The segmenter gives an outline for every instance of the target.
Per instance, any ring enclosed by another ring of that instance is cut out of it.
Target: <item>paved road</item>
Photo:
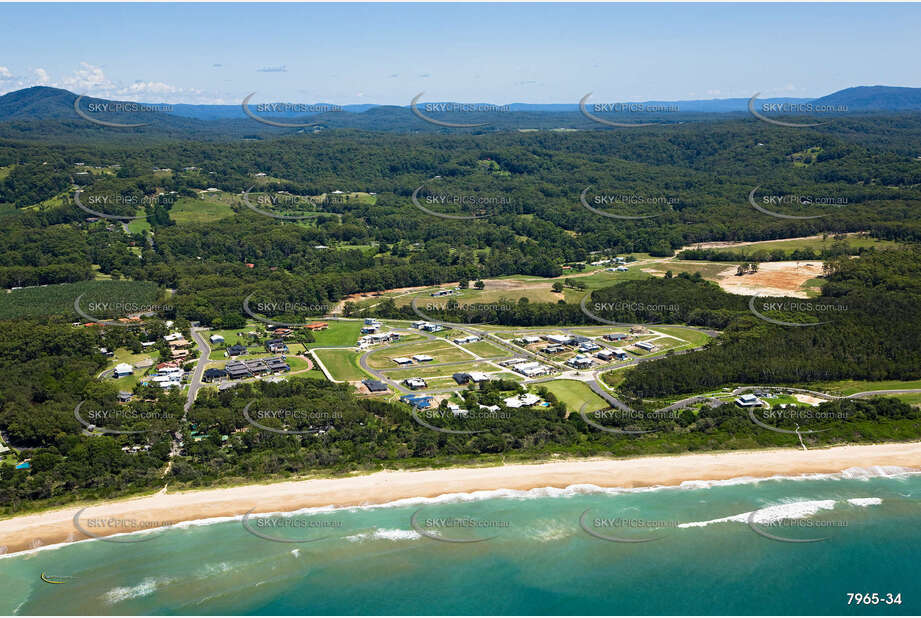
[[[191,407],[202,384],[202,379],[211,351],[210,345],[200,332],[207,329],[192,328],[192,337],[198,345],[200,351],[200,355],[193,370],[188,392],[187,400],[184,409],[187,412]]]

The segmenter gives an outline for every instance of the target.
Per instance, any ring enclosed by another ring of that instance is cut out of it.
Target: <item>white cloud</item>
[[[0,79],[4,80],[13,78],[12,72],[8,68],[4,66],[0,66]]]
[[[35,85],[47,85],[51,82],[50,76],[46,70],[42,68],[38,68],[33,70],[35,77]]]

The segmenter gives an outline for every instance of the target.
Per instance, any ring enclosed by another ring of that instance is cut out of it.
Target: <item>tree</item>
[[[552,286],[552,291],[556,293],[560,293],[562,292],[564,287],[562,282],[559,281],[555,281]]]
[[[474,287],[478,290],[483,290],[485,287],[485,283],[481,280],[477,280],[474,285]]]

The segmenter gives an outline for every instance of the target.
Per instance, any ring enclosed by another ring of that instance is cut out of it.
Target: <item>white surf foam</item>
[[[705,527],[713,524],[733,522],[747,523],[754,511],[753,523],[769,523],[786,519],[805,519],[823,510],[835,509],[835,500],[820,500],[818,501],[799,501],[770,506],[757,510],[705,521],[691,522],[679,524],[677,528]]]
[[[858,498],[848,499],[847,502],[853,505],[858,506],[864,507],[874,505],[878,505],[882,503],[882,499],[877,497],[870,497],[866,498]]]
[[[421,535],[412,530],[396,529],[375,529],[373,532],[356,534],[346,537],[346,541],[357,542],[368,540],[387,540],[391,541],[412,540],[420,539]]]
[[[135,586],[114,588],[103,595],[103,597],[107,604],[111,605],[131,599],[146,597],[156,592],[160,585],[170,582],[169,578],[147,578]]]

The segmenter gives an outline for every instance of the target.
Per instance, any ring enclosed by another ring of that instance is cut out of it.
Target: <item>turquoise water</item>
[[[581,485],[559,490],[485,492],[406,501],[380,507],[311,511],[275,519],[276,528],[259,527],[259,519],[248,520],[249,527],[269,537],[313,541],[280,544],[248,533],[238,519],[171,529],[140,543],[84,542],[0,559],[0,614],[836,614],[921,614],[918,565],[921,554],[921,475],[898,474],[896,470],[855,471],[834,476],[686,484],[679,488],[616,491]],[[901,593],[902,605],[847,606],[848,593]],[[812,543],[779,542],[756,533],[747,521],[753,511],[755,528],[788,539],[828,538]],[[582,522],[594,534],[622,539],[657,539],[638,543],[613,542],[592,536],[580,526],[580,516],[589,509]],[[442,542],[421,535],[410,524],[414,513],[417,528],[425,534],[458,541],[494,538],[477,542]],[[445,527],[439,519],[464,518],[478,525]],[[50,577],[73,578],[57,586],[40,580],[44,571]],[[625,526],[617,517],[639,520]]]

